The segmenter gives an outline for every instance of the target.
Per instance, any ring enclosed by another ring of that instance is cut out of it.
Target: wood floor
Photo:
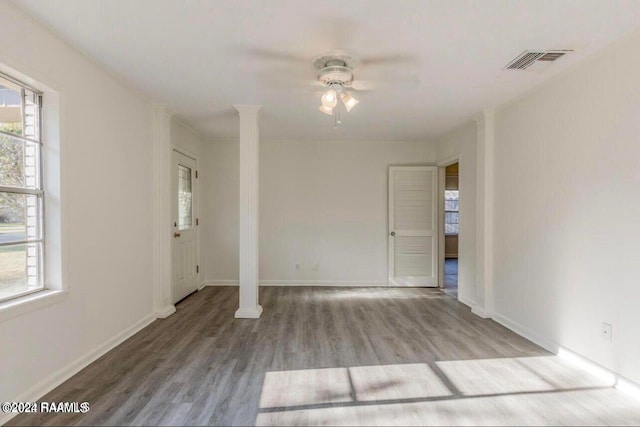
[[[10,420],[11,425],[47,424],[120,425],[364,425],[565,424],[640,424],[640,403],[598,379],[556,357],[492,321],[476,317],[454,298],[436,289],[262,287],[260,299],[265,311],[259,320],[234,320],[238,288],[210,286],[179,303],[176,315],[155,322],[42,398],[41,401],[88,401],[92,409],[87,414],[23,415]]]

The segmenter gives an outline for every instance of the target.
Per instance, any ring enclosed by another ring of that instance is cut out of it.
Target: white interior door
[[[389,286],[402,286],[433,287],[437,286],[438,268],[437,197],[438,167],[424,166],[410,166],[408,167],[389,167]]]
[[[174,150],[173,155],[172,182],[173,214],[174,225],[173,240],[173,280],[172,287],[174,304],[189,294],[197,290],[198,286],[197,247],[197,239],[194,208],[195,204],[195,196],[196,160]]]

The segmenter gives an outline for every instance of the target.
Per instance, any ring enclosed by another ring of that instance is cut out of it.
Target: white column
[[[240,208],[239,229],[240,233],[239,248],[240,252],[239,257],[240,262],[239,275],[239,308],[235,314],[235,318],[259,318],[263,308],[259,305],[258,296],[259,285],[258,272],[259,196],[259,149],[258,114],[261,106],[253,105],[233,105],[239,113],[240,120]]]
[[[475,118],[477,125],[477,179],[476,208],[476,305],[472,308],[472,312],[483,318],[491,318],[494,312],[493,289],[493,210],[494,180],[493,176],[494,136],[494,112],[490,110],[485,110]]]
[[[170,124],[172,113],[165,104],[154,104],[153,109],[153,154],[154,158],[153,169],[154,178],[153,199],[153,217],[154,237],[153,241],[154,275],[154,310],[157,318],[166,318],[176,311],[175,307],[172,302],[172,269],[171,238],[173,230],[172,218],[171,187],[170,175],[171,171],[171,157]]]

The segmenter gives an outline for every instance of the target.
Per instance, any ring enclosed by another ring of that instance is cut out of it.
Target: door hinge
[[[199,218],[196,218],[196,226],[200,225],[199,224]]]
[[[196,170],[195,173],[195,178],[198,179],[198,170]]]
[[[199,273],[199,265],[197,265],[196,268],[196,273]]]

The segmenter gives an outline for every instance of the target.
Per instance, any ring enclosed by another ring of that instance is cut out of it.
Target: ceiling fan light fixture
[[[359,103],[359,100],[358,100],[350,94],[344,91],[341,95],[341,99],[347,111],[348,112]]]
[[[333,115],[333,108],[325,106],[326,105],[321,105],[319,108],[319,110],[325,114],[329,115]]]
[[[335,107],[337,103],[337,95],[335,90],[331,89],[327,91],[327,92],[323,94],[321,98],[322,106],[326,107],[331,109]]]

